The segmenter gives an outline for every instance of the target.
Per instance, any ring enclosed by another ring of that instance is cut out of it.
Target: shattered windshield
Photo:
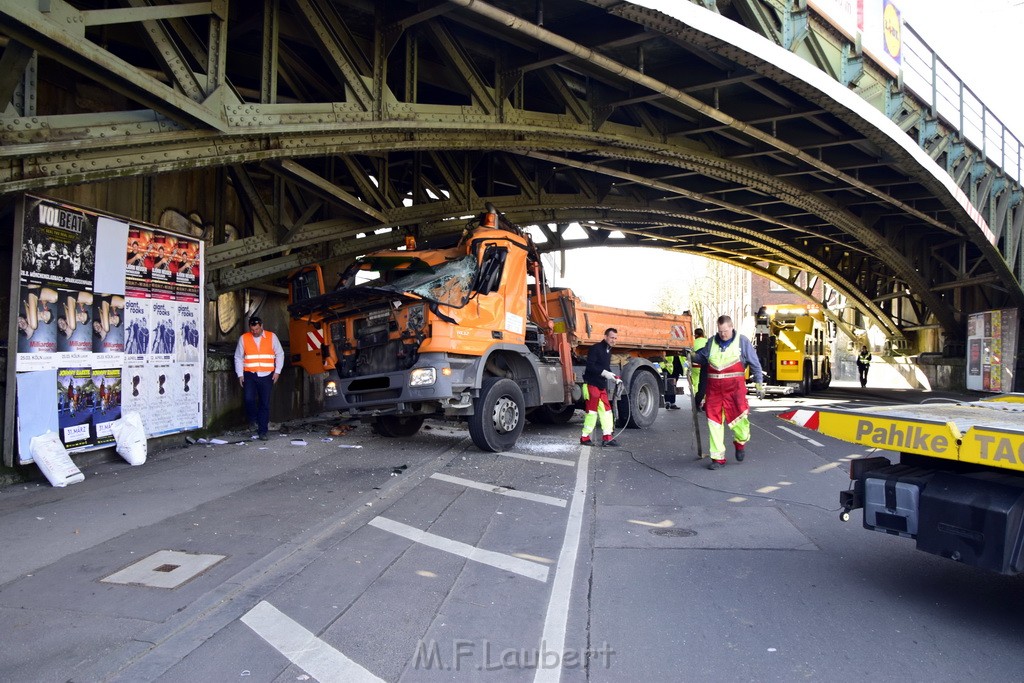
[[[359,262],[355,264],[357,271],[375,270],[380,275],[371,280],[353,285],[359,288],[373,288],[378,290],[399,293],[410,293],[431,301],[450,306],[462,306],[468,299],[478,268],[477,259],[470,254],[434,267],[418,259],[397,259],[392,262],[385,262],[381,259]]]

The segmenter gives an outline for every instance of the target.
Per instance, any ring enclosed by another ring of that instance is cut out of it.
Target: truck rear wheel
[[[482,450],[490,452],[498,452],[512,448],[523,430],[525,419],[525,401],[520,387],[512,379],[491,377],[484,380],[479,397],[474,407],[474,414],[468,417],[468,423],[470,435],[475,445]]]
[[[819,380],[811,384],[815,390],[824,390],[829,388],[832,380],[832,375],[830,363],[827,360],[822,363],[821,376]]]
[[[629,403],[628,409],[620,404],[619,415],[629,414],[628,427],[643,429],[653,425],[659,412],[661,393],[658,382],[650,372],[639,371],[633,375],[628,391]]]
[[[808,397],[812,392],[812,387],[813,381],[811,368],[809,364],[804,364],[804,376],[801,385],[801,394]]]
[[[409,437],[417,433],[420,429],[424,421],[424,417],[420,416],[402,416],[388,415],[379,417],[373,424],[373,430],[379,435],[391,438],[400,438]]]

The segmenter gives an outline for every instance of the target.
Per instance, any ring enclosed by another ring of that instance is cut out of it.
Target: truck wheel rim
[[[639,414],[646,414],[650,409],[653,402],[652,393],[647,385],[644,385],[639,388],[637,395],[637,404],[636,409]]]
[[[514,431],[519,421],[519,408],[515,401],[508,397],[501,397],[495,403],[492,416],[494,426],[499,433],[508,433]]]

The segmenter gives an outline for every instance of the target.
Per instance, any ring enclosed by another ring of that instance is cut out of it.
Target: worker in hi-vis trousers
[[[704,390],[702,382],[702,367],[693,362],[691,357],[691,376],[690,381],[693,397],[693,404],[694,410],[703,410],[702,405],[704,401]],[[696,328],[694,331],[693,354],[697,353],[707,344],[708,340],[702,328]]]
[[[617,329],[609,328],[605,330],[604,339],[589,349],[583,377],[584,382],[583,391],[586,413],[584,420],[580,443],[584,445],[592,445],[591,435],[600,419],[603,437],[602,446],[615,447],[620,445],[613,439],[614,421],[607,392],[608,382],[621,383],[621,379],[610,371],[611,350],[617,340]]]
[[[756,384],[758,397],[762,398],[764,394],[762,369],[755,351],[748,338],[734,333],[732,319],[728,316],[719,316],[718,321],[718,332],[695,356],[695,362],[703,366],[706,377],[706,392],[705,403],[710,439],[710,469],[717,469],[725,465],[725,426],[732,430],[736,462],[743,462],[745,455],[745,449],[750,439],[749,408],[746,397],[745,369],[749,366]]]

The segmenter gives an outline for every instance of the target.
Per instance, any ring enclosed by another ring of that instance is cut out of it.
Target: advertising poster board
[[[25,195],[19,207],[22,235],[15,368],[17,375],[17,436],[19,463],[32,462],[24,446],[32,435],[53,428],[71,453],[113,444],[110,424],[132,409],[141,413],[148,437],[166,434],[202,426],[204,308],[202,297],[203,242],[195,238],[55,200]]]
[[[1002,309],[971,314],[968,318],[967,333],[967,368],[966,385],[969,390],[1003,393],[1013,391],[1013,372],[1016,364],[1019,316],[1017,309]]]
[[[898,0],[808,0],[808,4],[815,12],[852,42],[857,43],[859,38],[864,51],[872,60],[893,76],[898,76],[902,68],[903,50],[903,15]]]

